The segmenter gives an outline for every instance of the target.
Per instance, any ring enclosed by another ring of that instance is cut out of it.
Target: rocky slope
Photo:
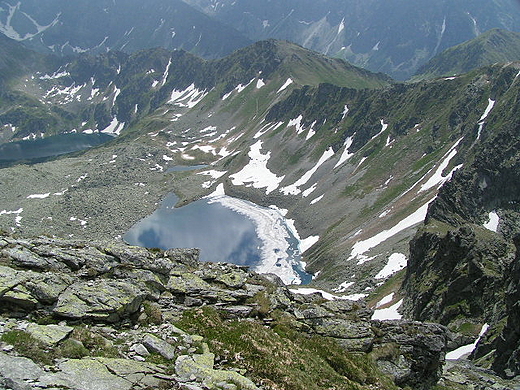
[[[167,104],[173,105],[169,115],[181,113],[187,108],[191,108],[211,91],[219,93],[221,97],[230,92],[238,85],[245,85],[259,75],[267,79],[275,73],[294,72],[294,80],[313,85],[324,82],[360,88],[386,85],[391,81],[388,77],[371,73],[352,66],[343,61],[327,59],[293,44],[286,42],[266,41],[257,43],[220,60],[207,61],[181,50],[172,52],[162,49],[150,49],[130,55],[120,52],[111,52],[97,56],[83,55],[71,60],[43,56],[27,50],[15,42],[5,38],[5,54],[12,59],[3,68],[13,69],[14,75],[6,71],[2,74],[9,82],[9,87],[4,93],[7,104],[2,105],[0,112],[0,136],[7,141],[41,137],[64,132],[102,132],[118,136],[122,130],[136,125],[139,121]],[[27,57],[36,59],[29,67],[17,65]]]
[[[509,87],[504,86],[503,103],[508,108],[498,116],[489,117],[489,123],[495,124],[493,132],[483,131],[472,157],[440,191],[438,196],[430,205],[424,226],[410,244],[410,258],[404,284],[406,297],[404,306],[410,317],[418,320],[435,321],[474,337],[483,328],[490,327],[480,341],[472,357],[485,367],[491,367],[502,375],[509,377],[518,376],[518,354],[517,311],[513,305],[518,289],[518,259],[517,236],[519,232],[517,203],[520,192],[518,187],[519,129],[518,117],[510,108],[517,106],[517,94]]]
[[[272,389],[279,388],[314,389],[334,387],[340,389],[397,388],[388,378],[393,379],[397,385],[421,389],[428,388],[439,379],[447,336],[444,327],[404,321],[382,322],[370,320],[371,311],[362,304],[346,300],[327,301],[319,294],[303,295],[289,291],[274,275],[262,276],[229,264],[197,263],[197,250],[170,250],[165,252],[127,246],[116,242],[68,241],[45,238],[29,239],[2,235],[0,239],[0,283],[1,321],[0,384],[9,389],[96,389],[100,388],[123,389],[173,388],[192,389]]]

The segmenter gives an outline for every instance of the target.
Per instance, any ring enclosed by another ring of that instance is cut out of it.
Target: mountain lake
[[[200,261],[215,262],[226,262],[247,266],[258,272],[276,274],[287,284],[308,284],[313,276],[305,272],[299,248],[299,241],[280,212],[272,208],[261,207],[253,203],[221,194],[206,197],[182,207],[174,208],[179,198],[171,193],[161,204],[159,209],[133,226],[124,236],[124,240],[130,244],[144,247],[165,249],[174,248],[200,248]]]
[[[11,142],[0,145],[0,163],[10,163],[18,161],[27,161],[36,162],[48,158],[87,149],[101,144],[113,139],[113,136],[101,133],[88,134],[80,133],[69,133],[67,134],[62,134],[31,140],[27,140]]]

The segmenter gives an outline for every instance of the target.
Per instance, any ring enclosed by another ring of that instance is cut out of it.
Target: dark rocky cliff
[[[490,367],[504,377],[513,377],[520,374],[518,362],[519,335],[518,316],[519,257],[518,252],[520,181],[520,122],[513,113],[518,97],[508,92],[510,110],[504,110],[502,116],[492,118],[489,123],[494,127],[493,133],[482,132],[483,138],[475,140],[475,156],[441,189],[437,198],[430,206],[424,227],[419,231],[410,245],[411,255],[404,284],[404,290],[407,296],[404,306],[408,316],[416,320],[441,322],[452,330],[474,338],[484,323],[490,324],[490,328],[479,343],[471,357],[485,367]],[[498,220],[498,227],[484,226],[493,214]]]

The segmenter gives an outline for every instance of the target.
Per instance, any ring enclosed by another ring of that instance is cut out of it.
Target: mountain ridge
[[[496,63],[506,63],[520,60],[520,34],[518,33],[497,29],[492,29],[472,40],[453,47],[436,56],[417,70],[417,74],[413,79],[420,79],[438,77],[447,77],[469,72],[469,71]]]

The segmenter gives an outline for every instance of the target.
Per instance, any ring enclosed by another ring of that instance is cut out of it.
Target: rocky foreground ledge
[[[370,320],[372,312],[361,303],[349,301],[327,301],[319,294],[305,296],[291,293],[275,275],[257,275],[246,268],[223,263],[200,263],[197,250],[151,250],[118,243],[56,240],[49,238],[24,239],[0,234],[0,389],[74,389],[78,390],[175,389],[325,389],[391,389],[408,386],[415,389],[430,389],[440,378],[447,340],[447,330],[440,325],[401,321],[378,322]]]

